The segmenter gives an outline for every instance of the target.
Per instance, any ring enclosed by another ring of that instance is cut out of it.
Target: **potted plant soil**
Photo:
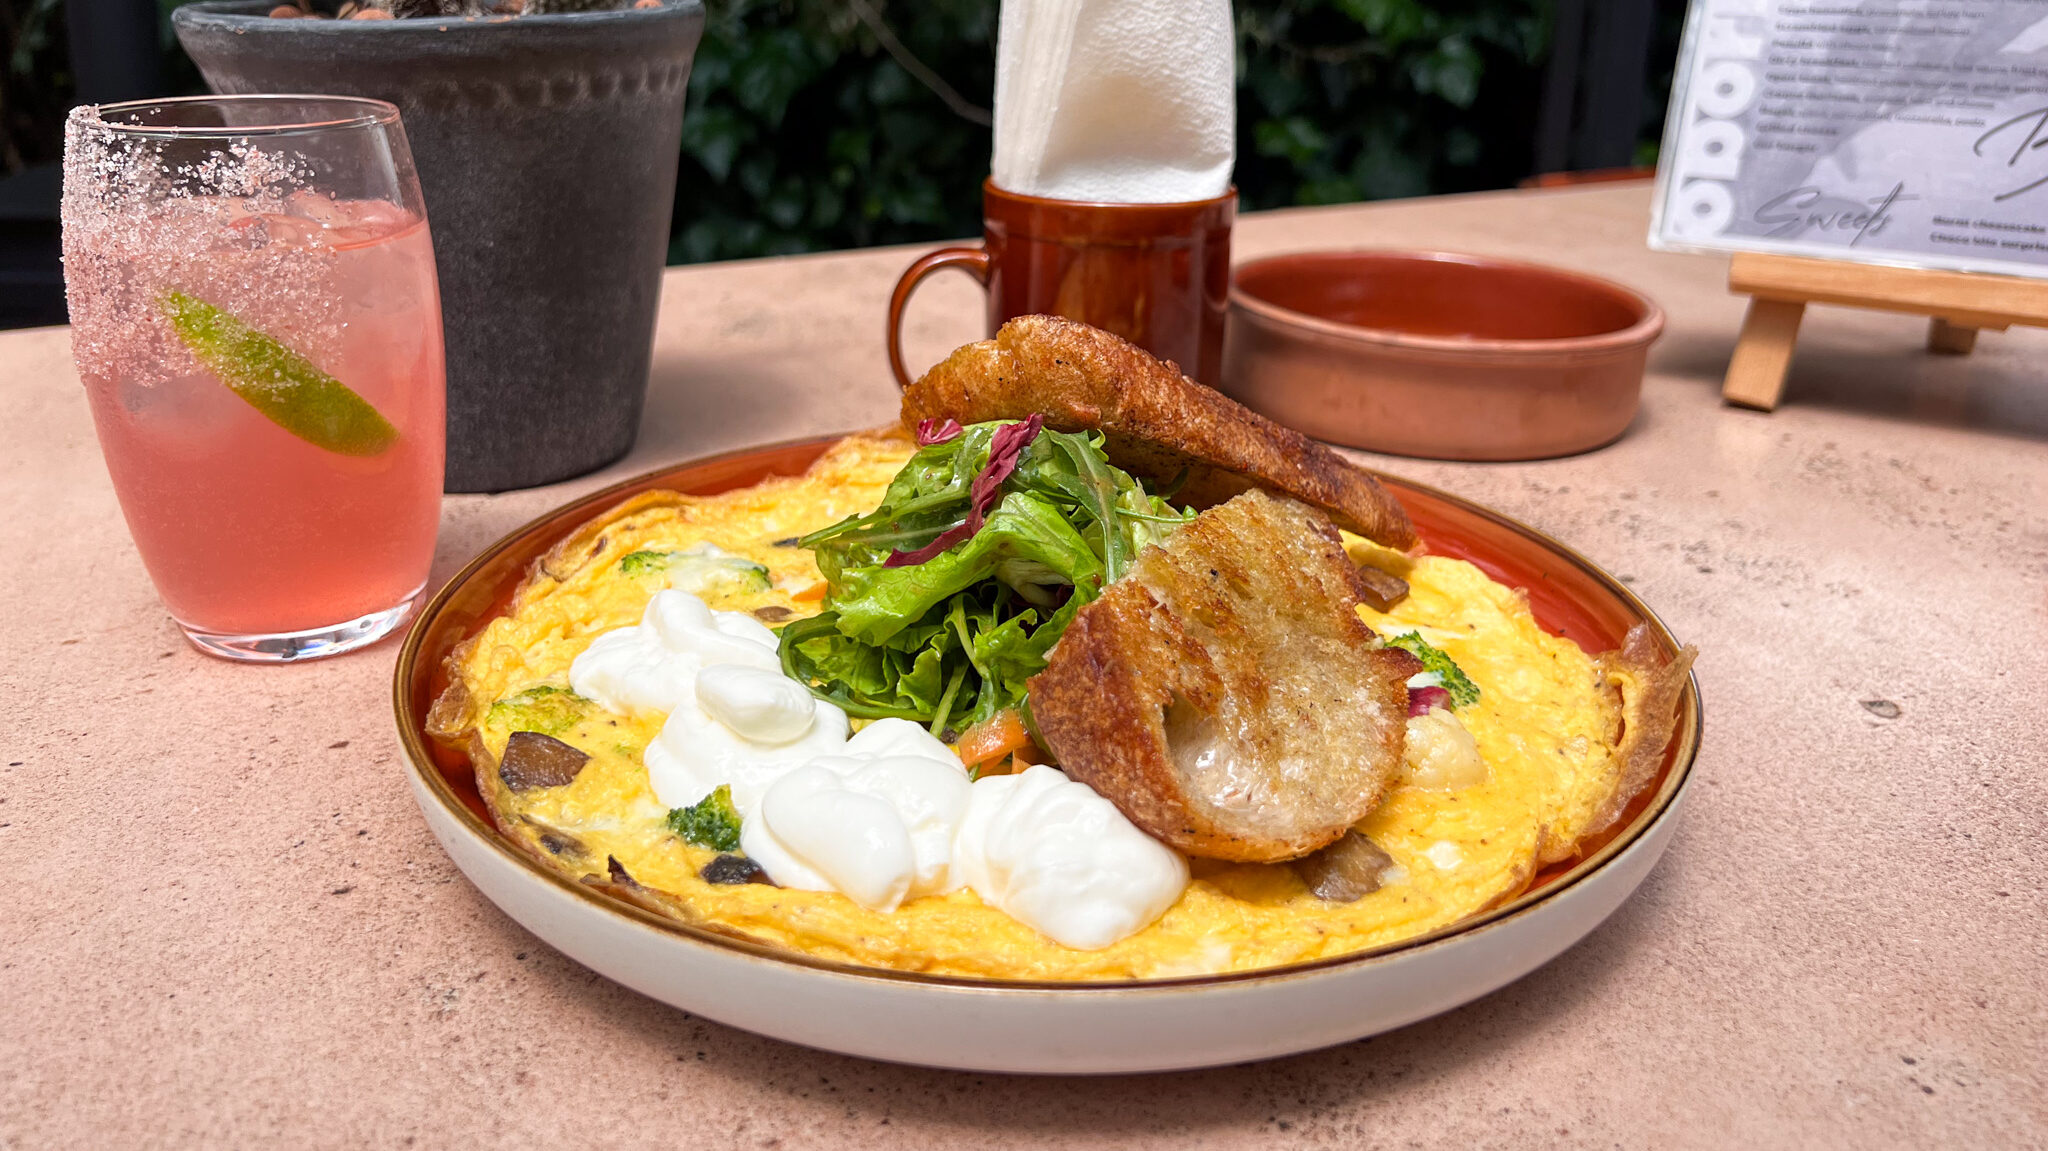
[[[704,20],[702,0],[641,0],[626,8],[595,0],[502,0],[491,5],[431,0],[306,0],[308,8],[265,0],[211,0],[179,7],[172,19],[179,39],[214,90],[223,93],[332,93],[385,99],[399,106],[424,193],[440,280],[448,352],[448,491],[494,491],[547,483],[601,467],[632,447],[644,399],[672,209],[685,89]]]

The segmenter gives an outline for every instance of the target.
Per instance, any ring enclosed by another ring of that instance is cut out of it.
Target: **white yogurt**
[[[892,911],[905,900],[951,889],[954,833],[969,803],[970,779],[956,754],[922,728],[905,720],[884,718],[848,740],[841,754],[820,757],[778,779],[765,794],[754,818],[743,821],[741,847],[781,886],[810,890],[835,890],[876,911]]]
[[[984,900],[1062,944],[1079,949],[1102,949],[1150,924],[1177,900],[1190,878],[1185,858],[1138,830],[1111,802],[1054,768],[1040,764],[1017,775],[984,778],[975,783],[967,811],[953,842],[956,883],[970,887]]]
[[[671,712],[693,692],[697,671],[708,665],[731,664],[779,673],[776,636],[745,612],[713,612],[700,598],[680,591],[661,591],[650,600],[639,625],[616,629],[600,636],[571,663],[570,680],[575,692],[621,714],[636,711]]]
[[[655,796],[667,809],[694,805],[724,784],[742,820],[741,847],[781,887],[838,892],[873,910],[892,911],[907,900],[969,886],[986,902],[1066,946],[1103,948],[1155,921],[1179,897],[1189,878],[1185,859],[1138,830],[1108,800],[1049,766],[972,782],[954,752],[919,725],[900,719],[880,719],[850,737],[846,714],[781,673],[774,634],[745,614],[713,611],[694,595],[674,589],[656,593],[639,624],[602,635],[571,664],[574,690],[616,712],[665,711],[669,717],[643,756]]]
[[[654,594],[639,625],[604,633],[571,663],[570,680],[575,691],[615,712],[654,711],[669,714],[662,730],[644,754],[655,797],[668,809],[696,804],[722,783],[731,785],[735,805],[745,817],[771,782],[787,770],[844,746],[849,731],[845,714],[781,674],[774,633],[745,613],[713,611],[693,594],[668,589]]]

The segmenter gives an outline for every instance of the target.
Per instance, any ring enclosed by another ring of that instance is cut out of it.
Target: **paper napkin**
[[[992,175],[998,188],[1056,199],[1135,203],[1170,203],[1214,197],[1228,190],[1235,152],[1234,34],[1229,0],[1003,0],[999,24]]]

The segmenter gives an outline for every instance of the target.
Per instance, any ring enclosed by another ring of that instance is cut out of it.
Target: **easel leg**
[[[1966,355],[1973,351],[1979,329],[1956,325],[1941,317],[1936,317],[1931,320],[1927,345],[1930,352],[1943,354]]]
[[[1724,380],[1723,399],[1727,402],[1766,411],[1774,409],[1781,397],[1804,309],[1805,303],[1755,298],[1751,302]]]

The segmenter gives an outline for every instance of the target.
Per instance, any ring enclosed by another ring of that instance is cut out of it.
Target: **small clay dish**
[[[1537,459],[1581,452],[1612,442],[1626,430],[1637,409],[1648,348],[1665,326],[1662,310],[1648,298],[1611,281],[1547,266],[1473,255],[1425,251],[1363,250],[1289,254],[1242,263],[1234,270],[1222,390],[1259,412],[1320,439],[1379,452],[1440,459],[1483,461]]]

